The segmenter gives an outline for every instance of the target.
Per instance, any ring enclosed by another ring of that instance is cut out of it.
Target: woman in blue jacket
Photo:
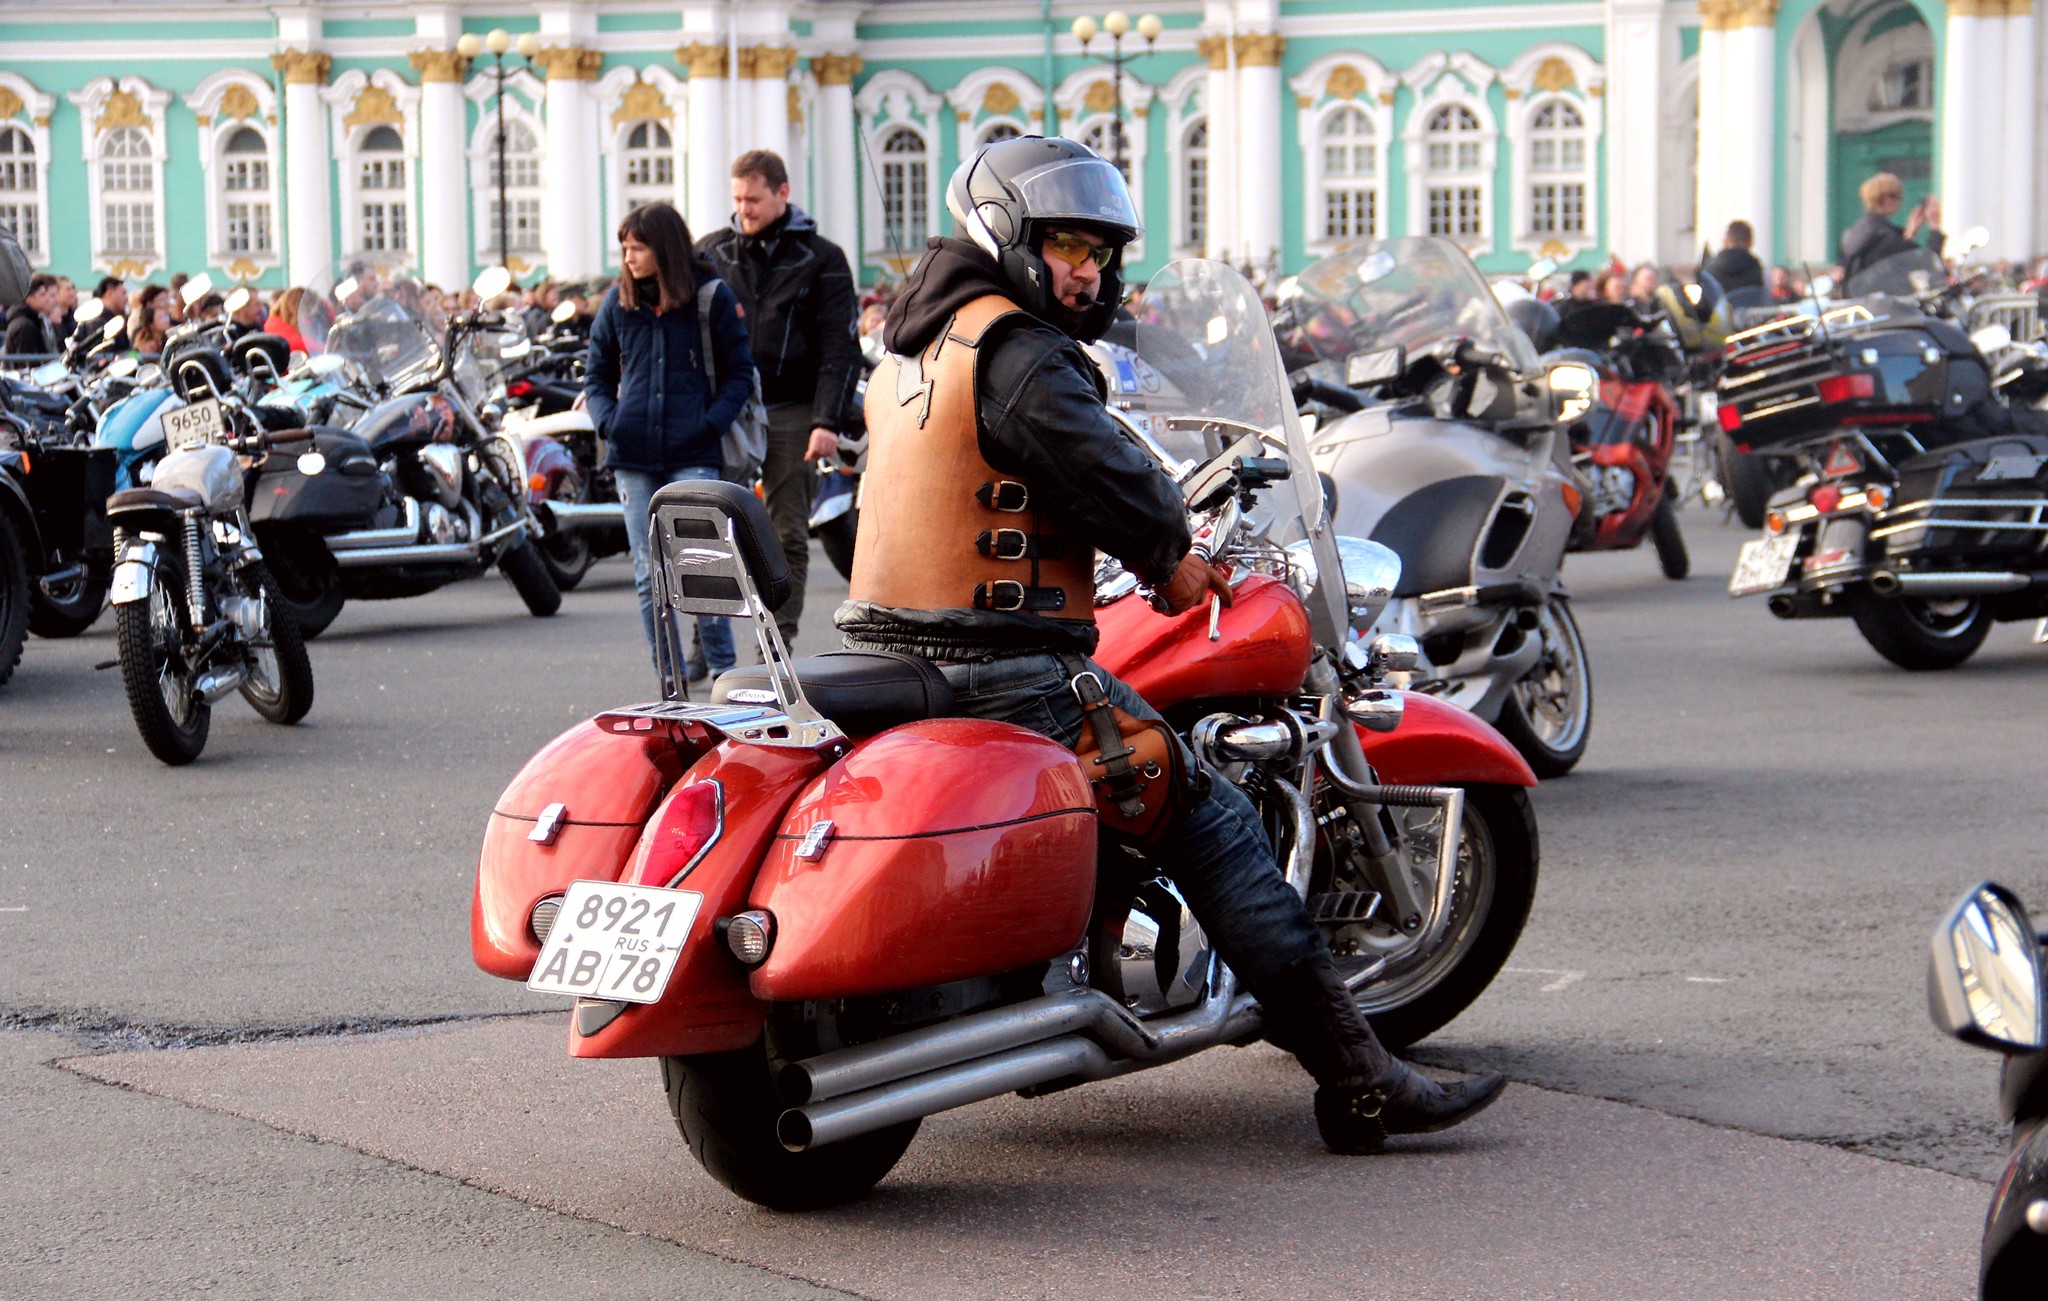
[[[618,229],[624,275],[605,296],[592,325],[586,361],[586,403],[596,428],[609,445],[608,458],[623,504],[641,614],[651,649],[655,636],[648,545],[650,499],[662,485],[680,480],[720,478],[722,437],[753,392],[754,366],[734,293],[720,281],[710,302],[710,323],[718,388],[712,389],[704,362],[697,306],[699,285],[718,278],[710,263],[694,253],[688,224],[670,203],[651,203],[629,211]],[[700,618],[698,626],[705,671],[716,673],[734,666],[732,631],[723,618]],[[702,676],[691,664],[692,681]]]

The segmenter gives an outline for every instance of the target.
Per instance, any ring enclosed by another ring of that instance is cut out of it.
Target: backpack
[[[730,426],[721,433],[721,476],[728,481],[751,487],[760,476],[767,451],[769,423],[762,392],[759,371],[757,367],[753,376],[753,391]],[[707,279],[699,289],[697,302],[703,362],[711,390],[715,394],[719,384],[709,313],[719,280]]]

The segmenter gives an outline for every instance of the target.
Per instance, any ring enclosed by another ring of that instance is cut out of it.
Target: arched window
[[[525,121],[508,115],[505,122],[504,169],[505,198],[510,210],[506,238],[511,253],[538,253],[541,248],[541,202],[542,168],[537,135]],[[478,208],[485,222],[478,244],[480,252],[490,261],[501,260],[504,251],[499,250],[499,162],[494,131],[487,130],[486,192]]]
[[[405,252],[410,248],[409,194],[404,144],[399,132],[389,125],[378,125],[365,134],[358,148],[358,193],[357,252]]]
[[[978,135],[975,142],[977,149],[1000,141],[1022,137],[1024,133],[1017,125],[1008,121],[998,120],[985,127]]]
[[[1199,252],[1206,246],[1209,221],[1209,136],[1206,117],[1198,118],[1185,128],[1182,136],[1180,162],[1183,202],[1179,246]]]
[[[231,254],[270,253],[274,246],[268,147],[262,135],[246,125],[233,131],[222,145],[221,190],[223,251]]]
[[[11,234],[34,261],[39,261],[43,248],[38,161],[34,141],[29,132],[18,126],[0,126],[0,226]]]
[[[659,122],[650,120],[635,124],[627,134],[624,152],[624,181],[628,188],[653,187],[665,193],[672,191],[674,176],[673,142],[669,129]],[[631,200],[636,204],[651,201],[650,197]],[[653,198],[663,197],[658,193]]]
[[[1321,154],[1320,235],[1323,240],[1333,242],[1372,237],[1378,227],[1380,151],[1372,118],[1357,105],[1344,105],[1327,114],[1322,123],[1317,144]]]
[[[1437,107],[1424,122],[1423,135],[1426,183],[1424,187],[1426,234],[1462,240],[1480,240],[1486,233],[1484,155],[1484,132],[1478,117],[1465,105],[1453,103]]]
[[[1558,97],[1538,105],[1530,114],[1527,135],[1528,163],[1528,232],[1535,237],[1561,237],[1568,240],[1586,235],[1588,229],[1589,151],[1585,120],[1579,109],[1567,100]]]
[[[1086,125],[1077,138],[1096,153],[1116,165],[1129,182],[1134,141],[1133,129],[1114,116],[1103,116]]]
[[[922,246],[929,223],[927,200],[929,173],[929,151],[923,135],[914,128],[899,125],[888,132],[881,144],[881,191],[886,242],[892,248],[908,250]]]
[[[148,132],[141,127],[122,127],[109,132],[102,143],[100,156],[103,233],[103,253],[109,256],[153,257],[155,252],[155,177],[154,152]]]
[[[1933,109],[1933,66],[1931,57],[1910,57],[1892,63],[1873,81],[1868,98],[1868,108],[1872,113]]]

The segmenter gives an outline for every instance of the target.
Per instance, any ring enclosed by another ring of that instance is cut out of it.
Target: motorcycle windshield
[[[1341,573],[1333,539],[1325,525],[1322,481],[1315,470],[1290,391],[1286,368],[1263,301],[1239,271],[1223,262],[1186,260],[1171,263],[1149,279],[1135,334],[1139,391],[1129,405],[1164,451],[1183,464],[1171,467],[1185,484],[1205,466],[1248,437],[1257,436],[1262,448],[1238,453],[1286,460],[1290,474],[1260,491],[1250,516],[1255,533],[1277,546],[1312,541],[1319,573]],[[1314,584],[1311,615],[1320,639],[1331,646],[1341,642],[1345,618],[1342,581]]]
[[[1538,367],[1537,356],[1525,333],[1513,327],[1489,285],[1462,248],[1449,240],[1429,236],[1356,243],[1309,266],[1295,278],[1293,310],[1302,343],[1321,359],[1341,366],[1351,354],[1402,346],[1413,355],[1460,337],[1499,357],[1517,374],[1532,374]]]
[[[340,263],[308,284],[300,306],[300,332],[314,350],[341,356],[353,364],[370,384],[395,388],[412,378],[432,371],[439,363],[439,342],[446,324],[437,296],[402,267],[357,257]]]
[[[1878,294],[1900,298],[1911,299],[1922,293],[1947,286],[1952,276],[1938,255],[1925,248],[1917,247],[1883,259],[1849,277],[1844,286],[1845,296],[1852,298]]]

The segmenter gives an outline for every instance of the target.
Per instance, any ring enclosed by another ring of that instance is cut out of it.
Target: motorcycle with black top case
[[[689,480],[656,493],[650,526],[664,698],[579,722],[532,758],[502,795],[485,832],[472,906],[472,955],[483,970],[574,1001],[568,1048],[575,1057],[655,1057],[675,1124],[707,1173],[745,1200],[791,1211],[858,1198],[895,1165],[926,1115],[1015,1092],[1037,1096],[1259,1038],[1265,1015],[1217,955],[1182,899],[1136,845],[1098,837],[1098,795],[1075,752],[1033,730],[951,714],[951,686],[930,662],[910,656],[850,651],[792,661],[771,614],[789,586],[780,546],[760,500],[736,485]],[[1152,278],[1138,348],[1166,384],[1114,416],[1181,486],[1195,539],[1228,571],[1235,600],[1161,617],[1135,577],[1108,561],[1096,571],[1097,659],[1163,713],[1188,746],[1259,808],[1280,870],[1328,936],[1354,995],[1389,1045],[1409,1044],[1449,1022],[1486,988],[1514,947],[1534,896],[1538,850],[1527,766],[1492,728],[1436,700],[1384,686],[1415,654],[1402,638],[1356,642],[1398,583],[1399,560],[1383,547],[1333,534],[1261,301],[1239,272],[1217,262],[1175,262]],[[721,675],[707,704],[683,697],[683,628],[694,615],[730,616],[755,633],[764,664]],[[916,400],[891,357],[877,373],[869,401]]]
[[[533,615],[550,616],[560,607],[560,591],[535,549],[540,530],[529,504],[525,450],[479,415],[477,398],[507,351],[524,342],[516,315],[487,309],[443,315],[436,296],[404,270],[355,260],[314,281],[302,302],[302,332],[324,355],[344,362],[346,379],[368,407],[347,431],[325,430],[315,452],[275,466],[256,490],[250,516],[286,603],[313,634],[329,626],[348,599],[390,599],[419,595],[498,567]],[[472,286],[484,303],[506,292],[510,275],[492,267]]]

